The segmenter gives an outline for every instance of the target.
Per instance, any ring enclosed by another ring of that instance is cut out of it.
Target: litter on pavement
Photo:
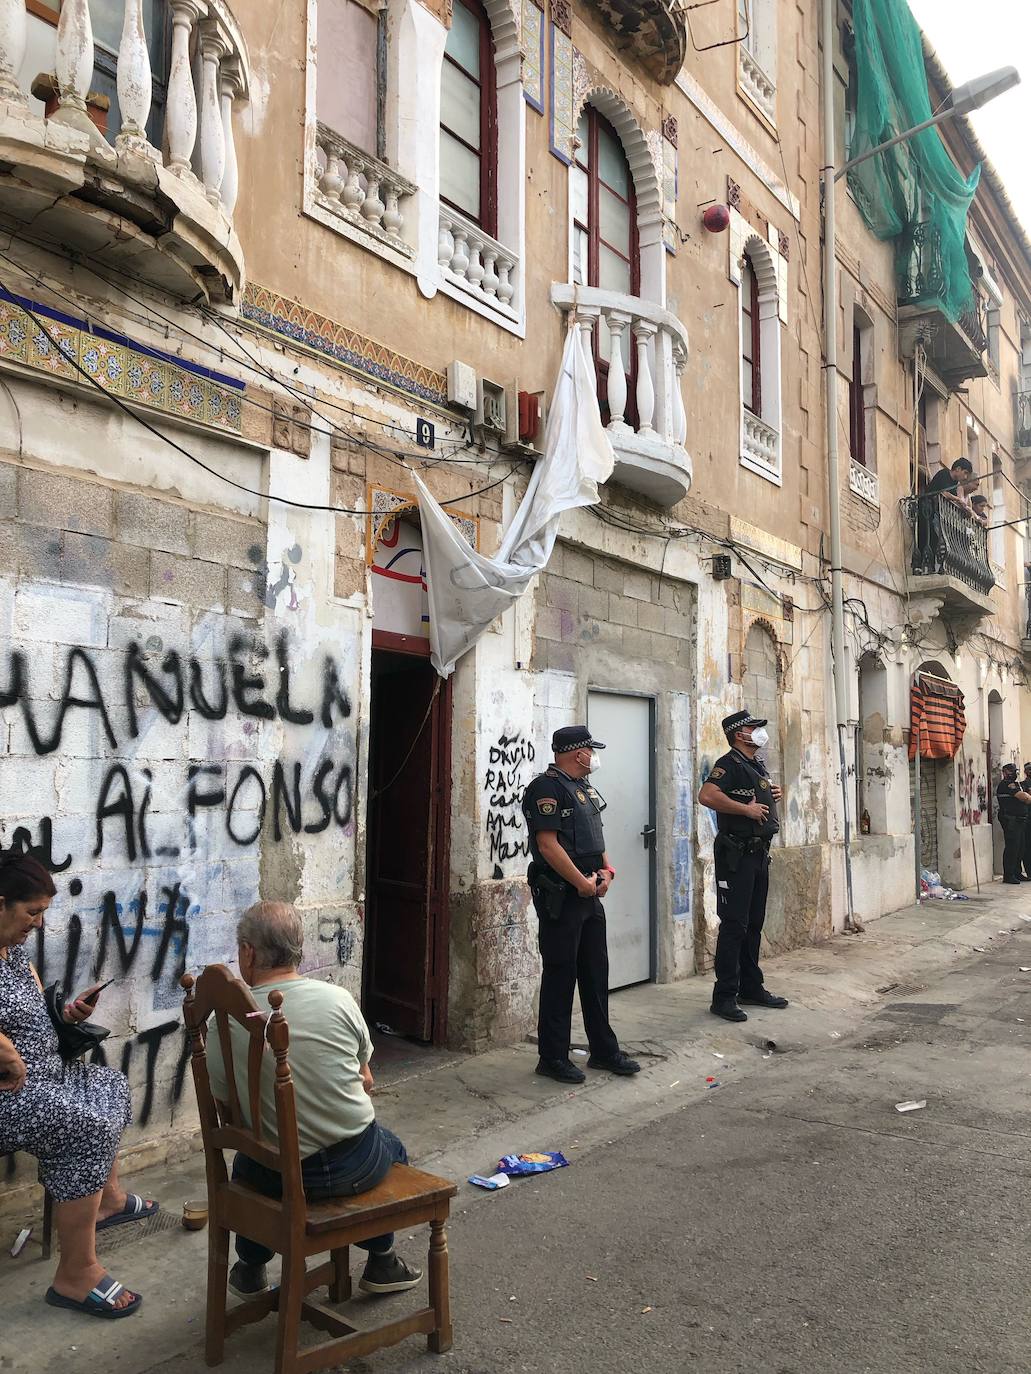
[[[926,1108],[927,1104],[927,1100],[912,1100],[895,1104],[895,1110],[900,1113],[906,1113]]]
[[[20,1231],[13,1244],[10,1253],[12,1258],[16,1258],[20,1255],[32,1232],[32,1227],[26,1227]]]
[[[1031,966],[1020,966],[1019,971],[1023,973],[1027,972],[1031,972]]]
[[[468,1182],[475,1186],[492,1191],[507,1187],[510,1181],[507,1175],[499,1173],[489,1176],[474,1175],[469,1177]]]
[[[568,1160],[559,1152],[538,1152],[519,1155],[504,1155],[499,1162],[498,1169],[500,1173],[512,1177],[541,1173],[568,1166]]]

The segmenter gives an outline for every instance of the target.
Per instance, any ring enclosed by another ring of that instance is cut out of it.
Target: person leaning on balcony
[[[975,492],[970,499],[971,512],[973,519],[979,523],[982,527],[987,528],[990,522],[990,506],[987,498],[984,494]]]
[[[1019,885],[1021,881],[1020,869],[1024,850],[1028,809],[1031,805],[1031,792],[1024,791],[1017,777],[1017,766],[1011,762],[1003,765],[1001,779],[997,788],[998,816],[1004,836],[1003,871],[1005,884]]]
[[[961,457],[953,462],[948,471],[942,466],[927,485],[924,491],[924,496],[942,495],[951,502],[969,512],[969,493],[976,490],[977,482],[973,475],[973,467],[968,459]]]
[[[408,1163],[406,1151],[398,1137],[378,1124],[370,1095],[374,1080],[368,1065],[373,1051],[368,1028],[354,998],[343,988],[299,974],[303,950],[303,925],[291,903],[264,901],[246,910],[237,927],[238,958],[241,978],[265,997],[274,989],[281,991],[290,1040],[289,1064],[294,1088],[303,1187],[308,1202],[367,1192],[384,1180],[394,1163]],[[357,1243],[369,1256],[358,1288],[369,1294],[388,1294],[415,1287],[423,1275],[394,1252],[393,1234]],[[250,1297],[268,1290],[266,1266],[274,1251],[238,1233],[236,1240],[238,1260],[229,1273],[229,1288],[239,1296]],[[279,1173],[238,1152],[233,1163],[232,1179],[270,1198],[282,1198],[282,1179]],[[273,1065],[267,1055],[261,1083],[261,1113],[266,1139],[277,1141]],[[216,1035],[207,1040],[207,1056],[212,1092],[218,1100],[229,1096],[222,1050]],[[234,1020],[231,1024],[236,1072],[248,1063],[248,1035]],[[246,1101],[245,1085],[238,1080],[241,1101]]]

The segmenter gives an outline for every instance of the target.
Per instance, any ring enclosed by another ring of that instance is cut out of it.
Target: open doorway
[[[393,519],[383,529],[373,557],[374,620],[370,697],[365,955],[363,965],[363,1004],[368,1021],[385,1025],[401,1035],[443,1045],[447,1033],[451,686],[438,676],[430,663],[421,531],[411,519]]]

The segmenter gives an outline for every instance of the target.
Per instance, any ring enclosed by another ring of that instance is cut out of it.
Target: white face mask
[[[602,758],[598,753],[591,751],[588,767],[588,772],[592,774],[597,772],[602,765]]]
[[[765,727],[758,727],[751,732],[751,743],[760,749],[764,748],[768,745],[770,737],[768,732]]]

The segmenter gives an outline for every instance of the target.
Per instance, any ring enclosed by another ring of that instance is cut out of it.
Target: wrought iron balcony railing
[[[908,498],[905,504],[912,535],[912,573],[917,576],[938,575],[955,577],[983,595],[989,593],[996,582],[989,563],[987,545],[987,530],[967,512],[940,492]]]

